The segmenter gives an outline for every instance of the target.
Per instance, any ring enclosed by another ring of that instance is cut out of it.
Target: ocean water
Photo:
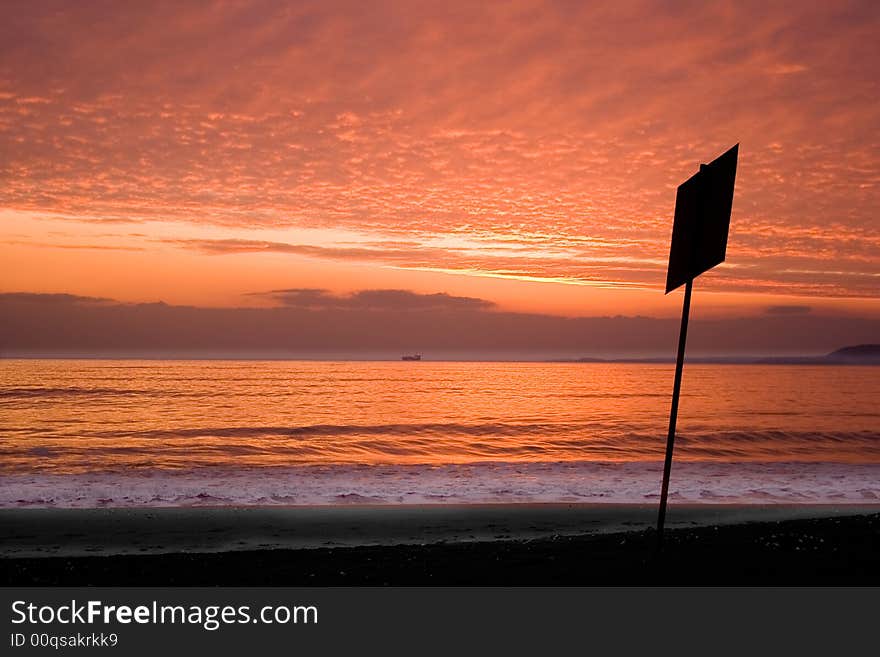
[[[627,364],[413,362],[0,360],[0,507],[50,507],[402,503],[567,502],[653,502],[659,492],[673,372],[673,365]],[[880,369],[872,367],[713,365],[690,364],[685,369],[670,499],[690,503],[880,503]]]

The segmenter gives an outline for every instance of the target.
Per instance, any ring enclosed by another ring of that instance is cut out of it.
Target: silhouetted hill
[[[880,365],[880,344],[864,344],[844,347],[822,356],[738,357],[708,357],[702,356],[686,357],[686,362],[691,363],[714,364],[771,364],[790,365],[794,364],[817,365],[851,364],[872,365]],[[626,363],[673,363],[675,358],[667,357],[657,358],[623,358],[613,359],[591,358],[569,359],[556,359],[548,362],[599,363],[603,362]]]
[[[794,364],[817,365],[838,365],[842,364],[873,365],[880,364],[880,344],[862,344],[864,345],[849,346],[841,348],[825,355],[812,357],[771,357],[751,360],[750,362],[761,364]],[[743,359],[739,362],[749,362],[748,359]]]
[[[862,345],[850,346],[839,349],[827,355],[826,358],[836,361],[880,363],[880,344],[864,344]]]

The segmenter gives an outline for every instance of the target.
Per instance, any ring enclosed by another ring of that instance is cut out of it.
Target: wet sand
[[[880,506],[750,506],[700,505],[670,508],[664,553],[656,558],[655,505],[538,505],[234,508],[122,509],[7,509],[0,511],[0,582],[7,585],[207,585],[611,584],[671,583],[676,584],[806,584],[825,583],[880,584]]]

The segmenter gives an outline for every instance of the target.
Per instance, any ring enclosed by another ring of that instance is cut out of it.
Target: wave
[[[383,504],[454,504],[563,502],[572,503],[656,503],[663,466],[660,461],[630,463],[579,461],[560,463],[527,463],[487,462],[467,464],[378,466],[342,465],[253,468],[206,467],[174,471],[152,470],[65,475],[35,474],[0,476],[0,507],[117,507]],[[678,503],[710,504],[725,503],[796,504],[880,504],[880,465],[788,462],[728,463],[675,463],[669,498]]]
[[[126,432],[46,429],[9,428],[0,434],[0,474],[98,472],[156,468],[168,469],[235,464],[254,467],[301,466],[319,464],[411,465],[422,464],[438,465],[488,461],[527,463],[577,461],[639,462],[663,459],[667,439],[664,434],[620,430],[610,425],[585,424],[439,423],[404,424],[212,427],[156,429]],[[880,434],[869,431],[833,432],[761,431],[723,431],[679,434],[676,439],[676,462],[734,463],[749,462],[880,463]]]
[[[837,459],[850,460],[855,457],[862,462],[880,461],[880,433],[868,431],[832,432],[802,432],[771,430],[757,431],[728,431],[697,434],[676,435],[676,450],[680,447],[683,452],[696,458],[716,459],[745,458],[760,460],[773,458],[790,460],[800,457],[838,455]]]
[[[0,389],[0,398],[15,399],[26,399],[46,397],[110,396],[122,396],[147,394],[151,391],[136,389],[87,387],[81,387],[71,386],[69,387],[17,387]]]
[[[186,438],[217,437],[224,438],[339,436],[414,436],[426,434],[444,436],[519,436],[578,435],[582,441],[611,438],[620,442],[665,440],[665,434],[626,430],[624,423],[576,422],[548,422],[424,423],[351,424],[275,425],[183,427],[126,431],[81,431],[76,434],[81,437]],[[832,443],[839,445],[851,444],[880,449],[880,433],[873,431],[806,431],[755,430],[739,431],[680,432],[676,434],[676,445],[696,448],[714,444],[747,446],[762,443],[781,445]]]
[[[322,424],[295,426],[277,426],[189,427],[156,430],[152,429],[129,432],[127,436],[150,438],[196,437],[211,436],[231,438],[242,438],[272,436],[336,436],[359,435],[388,435],[399,436],[424,434],[481,436],[486,435],[543,435],[569,432],[596,428],[596,424],[585,424],[548,422],[523,424],[515,423],[398,423],[363,425],[347,424]],[[117,436],[119,432],[101,431],[87,434],[96,437]]]

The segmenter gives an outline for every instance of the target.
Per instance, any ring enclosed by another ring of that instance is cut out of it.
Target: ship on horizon
[[[423,358],[421,354],[414,354],[412,355],[403,355],[400,360],[407,361],[419,361]]]

